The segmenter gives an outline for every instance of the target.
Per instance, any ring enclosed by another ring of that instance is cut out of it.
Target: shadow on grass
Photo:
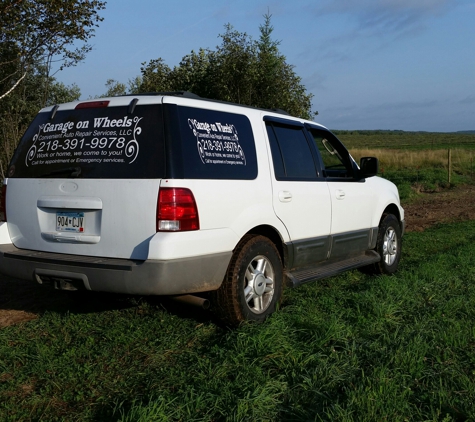
[[[28,321],[37,317],[46,312],[54,312],[62,314],[68,313],[77,314],[98,313],[113,310],[119,310],[137,307],[144,302],[154,307],[160,307],[166,311],[182,318],[195,319],[198,323],[210,321],[213,317],[210,312],[200,308],[175,302],[170,298],[166,297],[148,296],[149,297],[86,291],[63,291],[28,281],[0,275],[0,327]]]

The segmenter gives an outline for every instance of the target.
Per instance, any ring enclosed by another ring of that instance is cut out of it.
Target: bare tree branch
[[[0,96],[0,100],[9,95],[20,83],[25,77],[27,75],[27,71],[24,72],[24,73],[17,81],[7,92]]]

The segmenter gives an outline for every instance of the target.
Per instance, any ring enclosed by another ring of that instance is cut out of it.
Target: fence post
[[[470,152],[470,178],[473,182],[473,152]]]
[[[452,163],[451,150],[449,147],[448,152],[448,183],[450,186],[451,182],[451,173]]]

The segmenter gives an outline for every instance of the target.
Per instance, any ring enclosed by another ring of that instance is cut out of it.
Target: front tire
[[[401,239],[401,230],[399,220],[392,214],[384,214],[380,222],[376,247],[376,251],[380,254],[381,258],[380,262],[374,264],[373,273],[380,274],[392,274],[397,271],[401,255],[401,248],[402,244]]]
[[[246,235],[239,243],[235,250],[222,285],[212,296],[213,307],[216,313],[225,323],[236,326],[245,321],[263,322],[267,317],[275,311],[281,299],[283,274],[281,258],[274,244],[267,237],[252,235]]]

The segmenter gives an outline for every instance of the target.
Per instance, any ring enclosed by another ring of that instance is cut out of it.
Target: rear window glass
[[[178,107],[178,116],[181,139],[181,147],[183,159],[183,172],[184,178],[223,179],[245,179],[249,180],[257,178],[257,161],[253,133],[249,119],[245,115],[186,107]]]
[[[164,150],[161,105],[138,105],[132,114],[128,114],[128,106],[82,109],[58,111],[51,121],[49,112],[40,113],[24,135],[14,155],[8,173],[8,177],[30,178],[53,177],[106,178],[161,178],[164,173]]]

